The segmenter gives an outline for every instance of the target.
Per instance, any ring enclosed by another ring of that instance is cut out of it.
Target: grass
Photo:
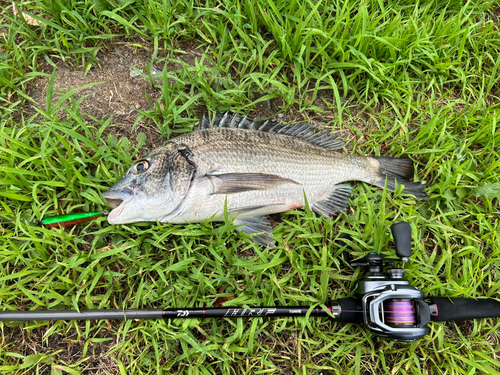
[[[0,302],[2,310],[189,307],[214,305],[219,298],[233,298],[225,305],[320,305],[352,294],[361,272],[344,265],[332,241],[345,230],[353,235],[356,257],[374,250],[388,256],[394,251],[388,226],[401,218],[412,224],[414,256],[406,268],[408,278],[429,296],[500,297],[499,149],[500,41],[498,19],[500,4],[496,1],[390,1],[337,1],[251,0],[93,1],[38,0],[14,3],[20,16],[12,15],[12,3],[0,2]],[[263,250],[235,232],[232,223],[204,223],[185,225],[146,224],[111,226],[103,219],[68,229],[46,229],[28,224],[48,215],[108,209],[101,195],[143,150],[144,134],[129,139],[113,135],[114,118],[93,118],[80,110],[84,87],[73,87],[64,93],[55,92],[54,81],[63,60],[88,73],[99,65],[98,55],[118,39],[139,50],[147,50],[154,65],[164,65],[161,82],[150,80],[162,93],[160,100],[141,112],[134,127],[144,120],[166,138],[192,129],[200,106],[249,112],[272,100],[283,114],[324,115],[330,128],[349,134],[349,153],[411,157],[419,167],[418,178],[426,182],[430,199],[423,203],[399,192],[389,193],[356,182],[348,211],[329,221],[302,209],[285,213],[274,230],[278,248]],[[453,374],[499,372],[500,320],[493,319],[430,325],[430,334],[417,343],[401,344],[374,338],[361,326],[339,324],[325,319],[279,318],[270,320],[109,321],[1,323],[0,373],[242,374],[375,373],[410,374],[428,373]],[[190,64],[181,58],[184,42],[195,43],[200,55]],[[46,101],[38,102],[32,97],[33,83],[47,80]],[[29,25],[26,15],[36,20],[40,26]]]

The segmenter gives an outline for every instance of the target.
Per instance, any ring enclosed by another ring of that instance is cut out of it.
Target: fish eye
[[[149,167],[149,162],[145,160],[140,160],[134,164],[133,169],[134,174],[138,174],[146,171]]]

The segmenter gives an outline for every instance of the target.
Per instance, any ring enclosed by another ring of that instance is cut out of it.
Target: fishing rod
[[[417,341],[428,333],[427,324],[432,321],[451,321],[482,318],[493,318],[500,317],[500,301],[493,299],[480,299],[433,297],[426,299],[421,291],[404,278],[404,268],[394,268],[394,262],[373,252],[361,259],[350,263],[354,267],[365,267],[365,272],[358,283],[354,298],[343,298],[329,302],[327,309],[303,306],[283,307],[264,307],[242,308],[237,307],[221,308],[150,309],[138,309],[120,310],[116,309],[88,310],[18,311],[0,312],[0,321],[40,321],[55,320],[144,319],[228,318],[260,318],[305,316],[314,317],[328,317],[343,323],[362,323],[374,335],[398,341],[407,342]],[[402,221],[392,224],[391,228],[396,248],[396,254],[404,264],[412,254],[411,245],[411,228],[408,223]],[[340,236],[339,246],[347,246],[343,239],[347,236]]]

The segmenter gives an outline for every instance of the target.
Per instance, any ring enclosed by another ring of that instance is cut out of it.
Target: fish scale
[[[251,148],[243,142],[236,140],[227,147],[222,147],[215,142],[210,151],[204,150],[198,155],[194,152],[194,162],[200,166],[204,164],[201,159],[206,158],[219,161],[214,173],[230,173],[230,172],[275,174],[288,179],[299,182],[299,184],[284,184],[271,189],[247,191],[226,196],[212,195],[208,194],[201,202],[194,199],[181,216],[176,216],[175,222],[192,222],[203,217],[209,217],[217,211],[221,212],[216,216],[216,220],[222,219],[221,209],[227,198],[228,210],[236,210],[239,205],[245,207],[256,205],[274,204],[279,201],[287,204],[280,207],[261,208],[258,215],[288,211],[290,204],[304,206],[304,191],[310,203],[315,202],[325,198],[333,185],[349,180],[358,179],[365,179],[370,176],[365,173],[361,173],[357,176],[346,177],[353,163],[366,163],[365,159],[355,158],[338,154],[336,159],[332,159],[332,153],[326,152],[318,147],[309,147],[309,154],[303,151],[308,145],[300,145],[302,149],[288,149],[275,140],[269,146],[261,143],[255,148]],[[204,175],[212,171],[213,165],[206,161],[207,168],[201,168],[200,174]],[[285,142],[289,148],[291,143],[298,144],[294,139],[290,140],[288,136],[283,136]],[[225,131],[223,139],[231,138],[229,133],[237,129],[219,129]],[[196,150],[196,145],[187,140],[181,141]],[[194,192],[202,191],[206,189],[195,185]],[[191,214],[196,211],[196,215]]]
[[[365,157],[346,155],[336,151],[344,146],[343,142],[335,136],[319,132],[310,124],[281,124],[270,120],[262,122],[247,119],[237,114],[219,114],[211,121],[203,118],[197,130],[178,136],[150,153],[146,158],[135,163],[125,174],[104,196],[112,205],[117,205],[107,218],[111,224],[123,224],[141,221],[155,221],[175,223],[200,222],[210,218],[214,221],[224,220],[224,208],[227,204],[228,215],[241,226],[238,230],[253,235],[252,240],[264,246],[274,246],[270,225],[265,215],[305,206],[304,193],[313,211],[329,218],[347,207],[352,188],[346,181],[361,181],[392,190],[399,184],[405,185],[405,191],[422,199],[427,199],[422,183],[408,182],[413,176],[413,163],[407,159],[384,157]]]
[[[333,164],[332,154],[318,147],[288,136],[281,136],[278,141],[271,139],[271,143],[268,137],[260,137],[259,142],[244,142],[234,137],[232,133],[239,132],[235,129],[218,129],[221,133],[211,139],[212,143],[203,146],[198,144],[196,137],[192,136],[177,140],[195,149],[200,148],[198,152],[194,151],[195,155],[201,159],[217,160],[218,172],[230,172],[234,171],[247,172],[260,172],[263,168],[269,173],[275,173],[290,178],[300,178],[305,179],[318,173],[321,177],[325,174],[331,174],[335,168]],[[337,165],[335,180],[330,180],[329,184],[345,181],[349,168],[341,168],[346,157],[337,153]],[[363,159],[348,157],[351,163],[362,163]],[[210,166],[203,168],[200,162],[200,169],[206,173],[210,171]],[[209,131],[216,134],[216,129]],[[309,173],[304,176],[304,169]],[[366,178],[366,173],[359,178]],[[251,139],[255,141],[255,134]],[[254,132],[246,130],[243,132]]]

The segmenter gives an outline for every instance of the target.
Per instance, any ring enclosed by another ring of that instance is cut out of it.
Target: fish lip
[[[126,204],[133,200],[134,196],[134,191],[128,188],[122,189],[115,189],[109,190],[101,195],[106,199],[108,203],[113,209],[109,214],[108,218],[108,222],[112,224],[116,222],[117,224],[117,218],[122,212]]]
[[[126,189],[113,190],[109,190],[102,194],[103,197],[107,200],[109,205],[114,208],[114,209],[118,207],[126,201],[130,200],[130,199],[133,195],[132,191],[130,189],[124,188]]]

